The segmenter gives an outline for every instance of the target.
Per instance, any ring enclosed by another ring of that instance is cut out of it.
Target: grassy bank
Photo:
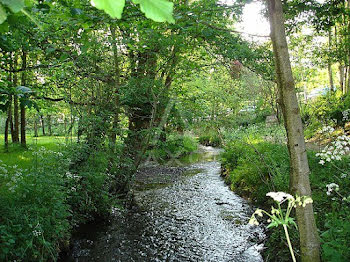
[[[272,204],[265,194],[271,191],[281,191],[288,192],[289,178],[289,166],[288,151],[286,145],[267,140],[269,136],[279,137],[279,134],[273,135],[273,130],[262,126],[233,131],[225,147],[225,151],[222,158],[223,172],[226,181],[235,192],[249,199],[257,205],[268,209]],[[320,159],[314,151],[308,151],[308,156],[311,172],[310,177],[313,195],[314,205],[318,228],[320,232],[322,247],[322,255],[323,261],[350,261],[350,252],[348,248],[350,244],[350,211],[349,204],[350,186],[350,176],[348,172],[350,165],[350,157],[344,157],[340,160],[333,162],[328,162],[323,165],[320,164]],[[289,254],[285,242],[281,231],[273,230],[267,243],[268,250],[264,253],[266,261],[289,261]],[[333,183],[337,184],[339,190],[327,191],[327,187]],[[297,230],[292,231],[295,248],[298,242]]]
[[[39,137],[27,136],[27,145],[28,149],[23,148],[20,144],[10,144],[7,152],[3,143],[1,144],[0,149],[0,160],[9,165],[17,165],[22,168],[28,168],[35,164],[35,155],[33,155],[33,152],[36,152],[41,146],[49,150],[58,150],[65,145],[66,138],[61,136],[45,136]],[[0,141],[4,141],[4,135],[0,135]]]
[[[112,205],[116,204],[116,199],[109,193],[112,182],[112,175],[106,173],[109,157],[108,152],[101,151],[93,154],[85,144],[64,144],[64,137],[43,137],[35,138],[29,137],[27,150],[17,145],[11,145],[6,153],[2,147],[0,159],[0,261],[55,261],[59,252],[64,246],[68,246],[72,231],[76,226],[98,217],[108,216]]]

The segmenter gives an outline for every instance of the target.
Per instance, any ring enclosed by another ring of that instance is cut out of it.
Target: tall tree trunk
[[[40,115],[41,124],[42,130],[42,135],[45,136],[46,136],[45,130],[45,126],[44,119],[43,115]]]
[[[51,119],[51,115],[48,115],[47,118],[48,128],[49,136],[52,136],[52,126]]]
[[[347,90],[347,88],[349,81],[348,82],[349,76],[349,66],[345,66],[344,82],[343,83],[343,94],[346,94]]]
[[[331,53],[332,37],[332,28],[330,28],[328,34],[328,50],[329,54],[328,63],[328,70],[329,80],[330,88],[331,92],[335,91],[333,77],[332,64]]]
[[[8,111],[9,124],[11,133],[12,141],[13,141],[14,126],[13,121],[13,113],[12,109],[13,97],[12,95],[9,95],[9,113]]]
[[[13,137],[13,143],[19,143],[19,111],[18,98],[15,94],[14,99],[14,131],[12,135]]]
[[[341,90],[344,94],[344,68],[342,64],[339,64],[339,81]]]
[[[21,145],[24,147],[26,147],[26,112],[25,105],[22,101],[22,103],[20,103],[20,107],[21,123]],[[27,60],[27,54],[24,50],[22,53],[22,68],[24,69],[26,68]],[[22,77],[21,82],[22,86],[26,86],[26,73],[24,70],[22,73]]]
[[[12,139],[13,143],[19,143],[19,111],[18,96],[16,95],[15,94],[13,99],[14,109],[14,128],[12,136]],[[14,73],[13,76],[13,80],[12,82],[14,87],[16,87],[18,83],[18,78],[16,73]],[[18,61],[17,53],[16,55],[15,53],[13,65],[14,69],[17,69]]]
[[[309,168],[301,118],[296,95],[295,85],[292,73],[289,56],[284,24],[284,18],[281,0],[267,0],[271,30],[271,36],[275,58],[278,87],[280,91],[280,102],[283,112],[285,127],[287,132],[289,156],[290,156],[290,186],[291,192],[300,196],[311,196],[311,189],[309,179]],[[306,262],[316,262],[320,261],[320,255],[319,250],[320,246],[314,216],[312,204],[307,204],[305,208],[301,206],[296,207],[296,213],[298,226],[300,237],[301,261]]]
[[[12,112],[11,107],[11,102],[12,96],[9,96],[9,105],[7,109],[7,116],[5,124],[4,139],[5,147],[5,151],[8,152],[9,136],[9,129],[11,121]]]

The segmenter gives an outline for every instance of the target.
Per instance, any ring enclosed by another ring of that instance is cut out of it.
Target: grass
[[[24,169],[30,168],[31,166],[35,164],[36,159],[35,158],[35,154],[33,154],[38,148],[43,147],[47,149],[55,151],[59,149],[66,142],[66,138],[63,136],[42,136],[38,137],[28,136],[27,139],[27,149],[22,147],[20,144],[14,144],[10,143],[9,145],[8,152],[6,152],[4,144],[0,145],[0,160],[6,164],[11,166],[16,165]],[[0,141],[4,141],[4,135],[0,135]],[[11,142],[11,137],[9,139]]]

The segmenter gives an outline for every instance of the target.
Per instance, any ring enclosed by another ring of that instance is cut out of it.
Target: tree
[[[300,196],[311,196],[311,189],[309,179],[309,169],[302,124],[299,107],[297,100],[295,86],[290,63],[284,24],[284,18],[281,0],[268,0],[268,9],[271,28],[271,37],[273,45],[273,50],[275,55],[277,82],[280,93],[280,104],[283,112],[285,128],[286,128],[288,141],[287,144],[289,152],[291,169],[290,172],[290,190],[294,193]],[[298,227],[300,235],[301,259],[304,262],[311,262],[320,261],[319,244],[319,240],[316,227],[312,204],[305,207],[297,207],[296,211]]]

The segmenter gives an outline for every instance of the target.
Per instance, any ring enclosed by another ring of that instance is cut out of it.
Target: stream
[[[136,204],[132,208],[123,210],[117,209],[113,211],[113,217],[108,224],[98,224],[82,226],[73,241],[73,246],[70,252],[61,262],[73,262],[148,261],[216,261],[254,262],[263,261],[260,251],[263,245],[256,244],[263,241],[265,236],[262,228],[248,225],[248,221],[254,209],[250,206],[248,202],[232,192],[220,176],[220,164],[218,160],[220,150],[210,147],[200,147],[199,151],[180,160],[171,161],[166,165],[145,164],[136,175],[134,194]]]

